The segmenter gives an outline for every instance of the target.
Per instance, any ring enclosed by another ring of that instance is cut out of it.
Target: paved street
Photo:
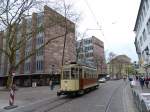
[[[54,97],[56,97],[56,92],[58,88],[58,85],[52,92],[48,86],[41,86],[43,87],[31,88],[33,87],[23,88],[19,88],[19,90],[14,93],[16,93],[15,96],[15,105],[18,105],[19,108],[33,104],[38,102],[42,102],[50,99]],[[7,91],[0,91],[0,111],[1,112],[1,110],[4,111],[3,108],[3,107],[8,106],[9,92]]]
[[[76,99],[69,102],[49,111],[50,112],[136,112],[136,110],[134,110],[134,106],[132,102],[132,100],[130,100],[128,95],[130,94],[131,95],[128,90],[129,90],[128,86],[122,81],[110,81],[103,85],[102,87],[95,91]],[[131,96],[130,97],[131,99]]]
[[[21,90],[17,91],[17,95],[16,95],[19,99],[20,100],[15,103],[18,103],[19,107],[14,110],[4,111],[9,112],[56,112],[137,112],[133,104],[131,91],[129,85],[124,82],[121,80],[117,80],[113,81],[109,81],[103,84],[102,84],[100,88],[94,91],[80,97],[74,98],[60,97],[56,97],[56,93],[55,95],[57,89],[52,92],[53,91],[50,91],[48,87],[29,88],[26,88],[26,93],[23,93],[24,89],[19,89]],[[25,96],[21,98],[21,97],[20,95]],[[5,96],[7,95],[2,95]],[[27,96],[29,97],[24,97]]]

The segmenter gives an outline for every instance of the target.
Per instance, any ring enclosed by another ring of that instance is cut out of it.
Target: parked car
[[[100,83],[105,83],[106,81],[106,79],[105,78],[101,78],[97,81]]]
[[[107,75],[106,78],[106,80],[110,80],[110,75]]]

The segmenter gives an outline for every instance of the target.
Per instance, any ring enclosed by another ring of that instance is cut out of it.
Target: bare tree
[[[68,30],[70,30],[67,25],[68,24],[67,14],[71,7],[64,4],[65,10],[65,15],[64,20],[54,21],[51,23],[51,27],[53,27],[56,23],[61,22],[65,23],[64,24],[65,32],[62,34],[52,38],[48,40],[42,45],[38,48],[36,48],[31,52],[18,61],[16,61],[16,52],[25,47],[27,42],[33,37],[35,33],[41,32],[45,30],[44,29],[43,25],[39,26],[32,30],[27,32],[21,33],[21,35],[18,34],[20,31],[21,26],[24,25],[23,28],[26,28],[26,26],[24,23],[28,13],[32,11],[33,9],[34,11],[38,4],[39,5],[43,3],[43,2],[36,0],[1,0],[0,3],[0,27],[2,31],[4,31],[3,39],[4,38],[6,42],[6,44],[4,47],[0,48],[0,53],[5,55],[7,57],[9,65],[8,72],[7,88],[8,87],[10,87],[12,82],[12,73],[16,71],[16,70],[20,65],[21,64],[34,55],[45,46],[55,39],[65,37],[64,42],[64,48],[65,50],[66,35],[67,37]],[[51,21],[56,19],[53,17],[50,18],[50,22]]]
[[[111,51],[108,55],[107,61],[109,66],[109,72],[113,77],[114,73],[114,64],[115,64],[113,60],[116,56],[116,54],[112,52]]]
[[[112,52],[111,51],[108,55],[108,61],[109,63],[112,59],[116,57],[116,54]]]

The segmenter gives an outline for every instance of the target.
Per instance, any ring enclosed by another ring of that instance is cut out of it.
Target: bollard
[[[14,90],[11,86],[10,92],[9,103],[10,106],[12,106],[14,105]]]
[[[14,72],[12,76],[12,81],[11,85],[10,90],[9,102],[9,106],[4,107],[4,109],[8,110],[11,109],[18,107],[17,105],[14,105],[14,99],[15,101],[14,96],[15,91],[14,93],[15,89],[15,85],[13,85],[13,82]]]

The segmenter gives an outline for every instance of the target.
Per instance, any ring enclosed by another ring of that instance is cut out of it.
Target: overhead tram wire
[[[89,4],[87,0],[84,0],[84,1],[89,9],[93,17],[96,21],[96,23],[99,28],[100,29],[101,29],[100,32],[101,30],[102,35],[104,36],[103,30],[102,32],[102,27],[99,23],[96,16],[95,15]]]

